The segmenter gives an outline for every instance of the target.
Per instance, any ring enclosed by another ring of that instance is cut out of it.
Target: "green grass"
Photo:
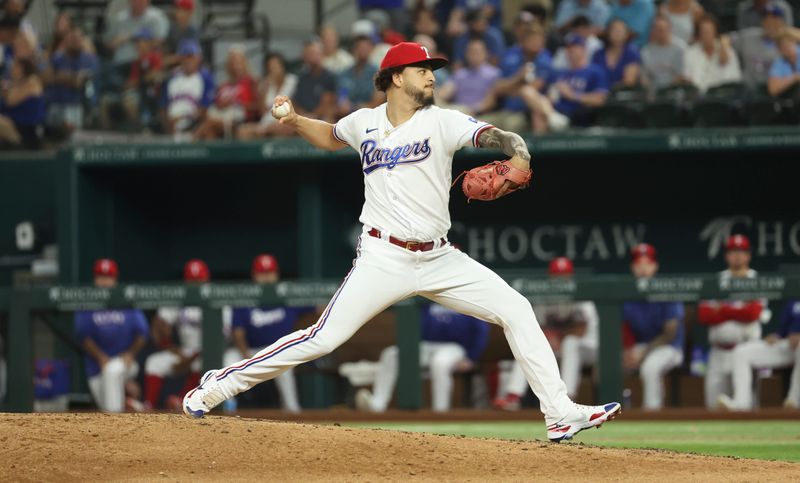
[[[599,446],[629,448],[654,448],[711,455],[800,462],[800,421],[614,421],[604,425],[600,430],[585,430],[576,437],[575,441]],[[396,422],[351,424],[352,426],[477,437],[522,440],[545,438],[544,424],[540,422],[513,422],[502,422],[400,423]]]

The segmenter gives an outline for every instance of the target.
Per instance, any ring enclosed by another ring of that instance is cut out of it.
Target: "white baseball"
[[[290,112],[290,107],[289,103],[285,102],[277,106],[273,107],[273,113],[275,117],[279,119],[287,116]]]

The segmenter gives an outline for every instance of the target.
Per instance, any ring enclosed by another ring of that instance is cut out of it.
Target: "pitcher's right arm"
[[[338,140],[334,137],[333,130],[334,125],[324,121],[313,119],[297,114],[288,97],[284,96],[277,96],[274,101],[273,109],[278,106],[284,103],[288,103],[290,110],[289,114],[279,119],[280,124],[288,125],[294,128],[300,136],[316,147],[331,151],[342,149],[347,145]]]

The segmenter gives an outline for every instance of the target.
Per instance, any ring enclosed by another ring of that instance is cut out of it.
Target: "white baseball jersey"
[[[202,345],[202,309],[199,307],[185,307],[181,308],[171,307],[163,307],[158,310],[158,316],[171,326],[176,327],[180,341],[181,347],[186,355],[193,354],[201,351]]]
[[[334,136],[354,149],[359,153],[365,181],[365,202],[359,219],[363,224],[404,240],[431,241],[445,236],[451,225],[448,203],[452,179],[452,157],[457,150],[467,145],[476,146],[479,134],[492,126],[457,111],[431,106],[420,109],[408,120],[399,126],[393,126],[386,115],[387,103],[377,107],[360,109],[340,120],[334,127]]]
[[[759,300],[763,307],[761,314],[760,319],[749,323],[743,323],[733,320],[724,322],[709,328],[708,333],[709,341],[713,344],[735,344],[750,340],[758,340],[761,336],[761,324],[769,321],[771,314],[767,308],[767,299]],[[747,301],[735,300],[721,302],[736,308],[739,308],[747,303]],[[724,282],[732,279],[731,271],[726,269],[720,272],[720,280]],[[757,277],[757,273],[754,269],[749,269],[745,278],[753,278]]]

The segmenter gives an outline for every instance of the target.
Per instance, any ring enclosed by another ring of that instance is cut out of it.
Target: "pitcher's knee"
[[[518,293],[514,292],[513,296],[509,297],[498,304],[497,316],[499,316],[501,324],[511,326],[517,324],[530,324],[535,322],[535,316],[531,304],[525,297]]]

